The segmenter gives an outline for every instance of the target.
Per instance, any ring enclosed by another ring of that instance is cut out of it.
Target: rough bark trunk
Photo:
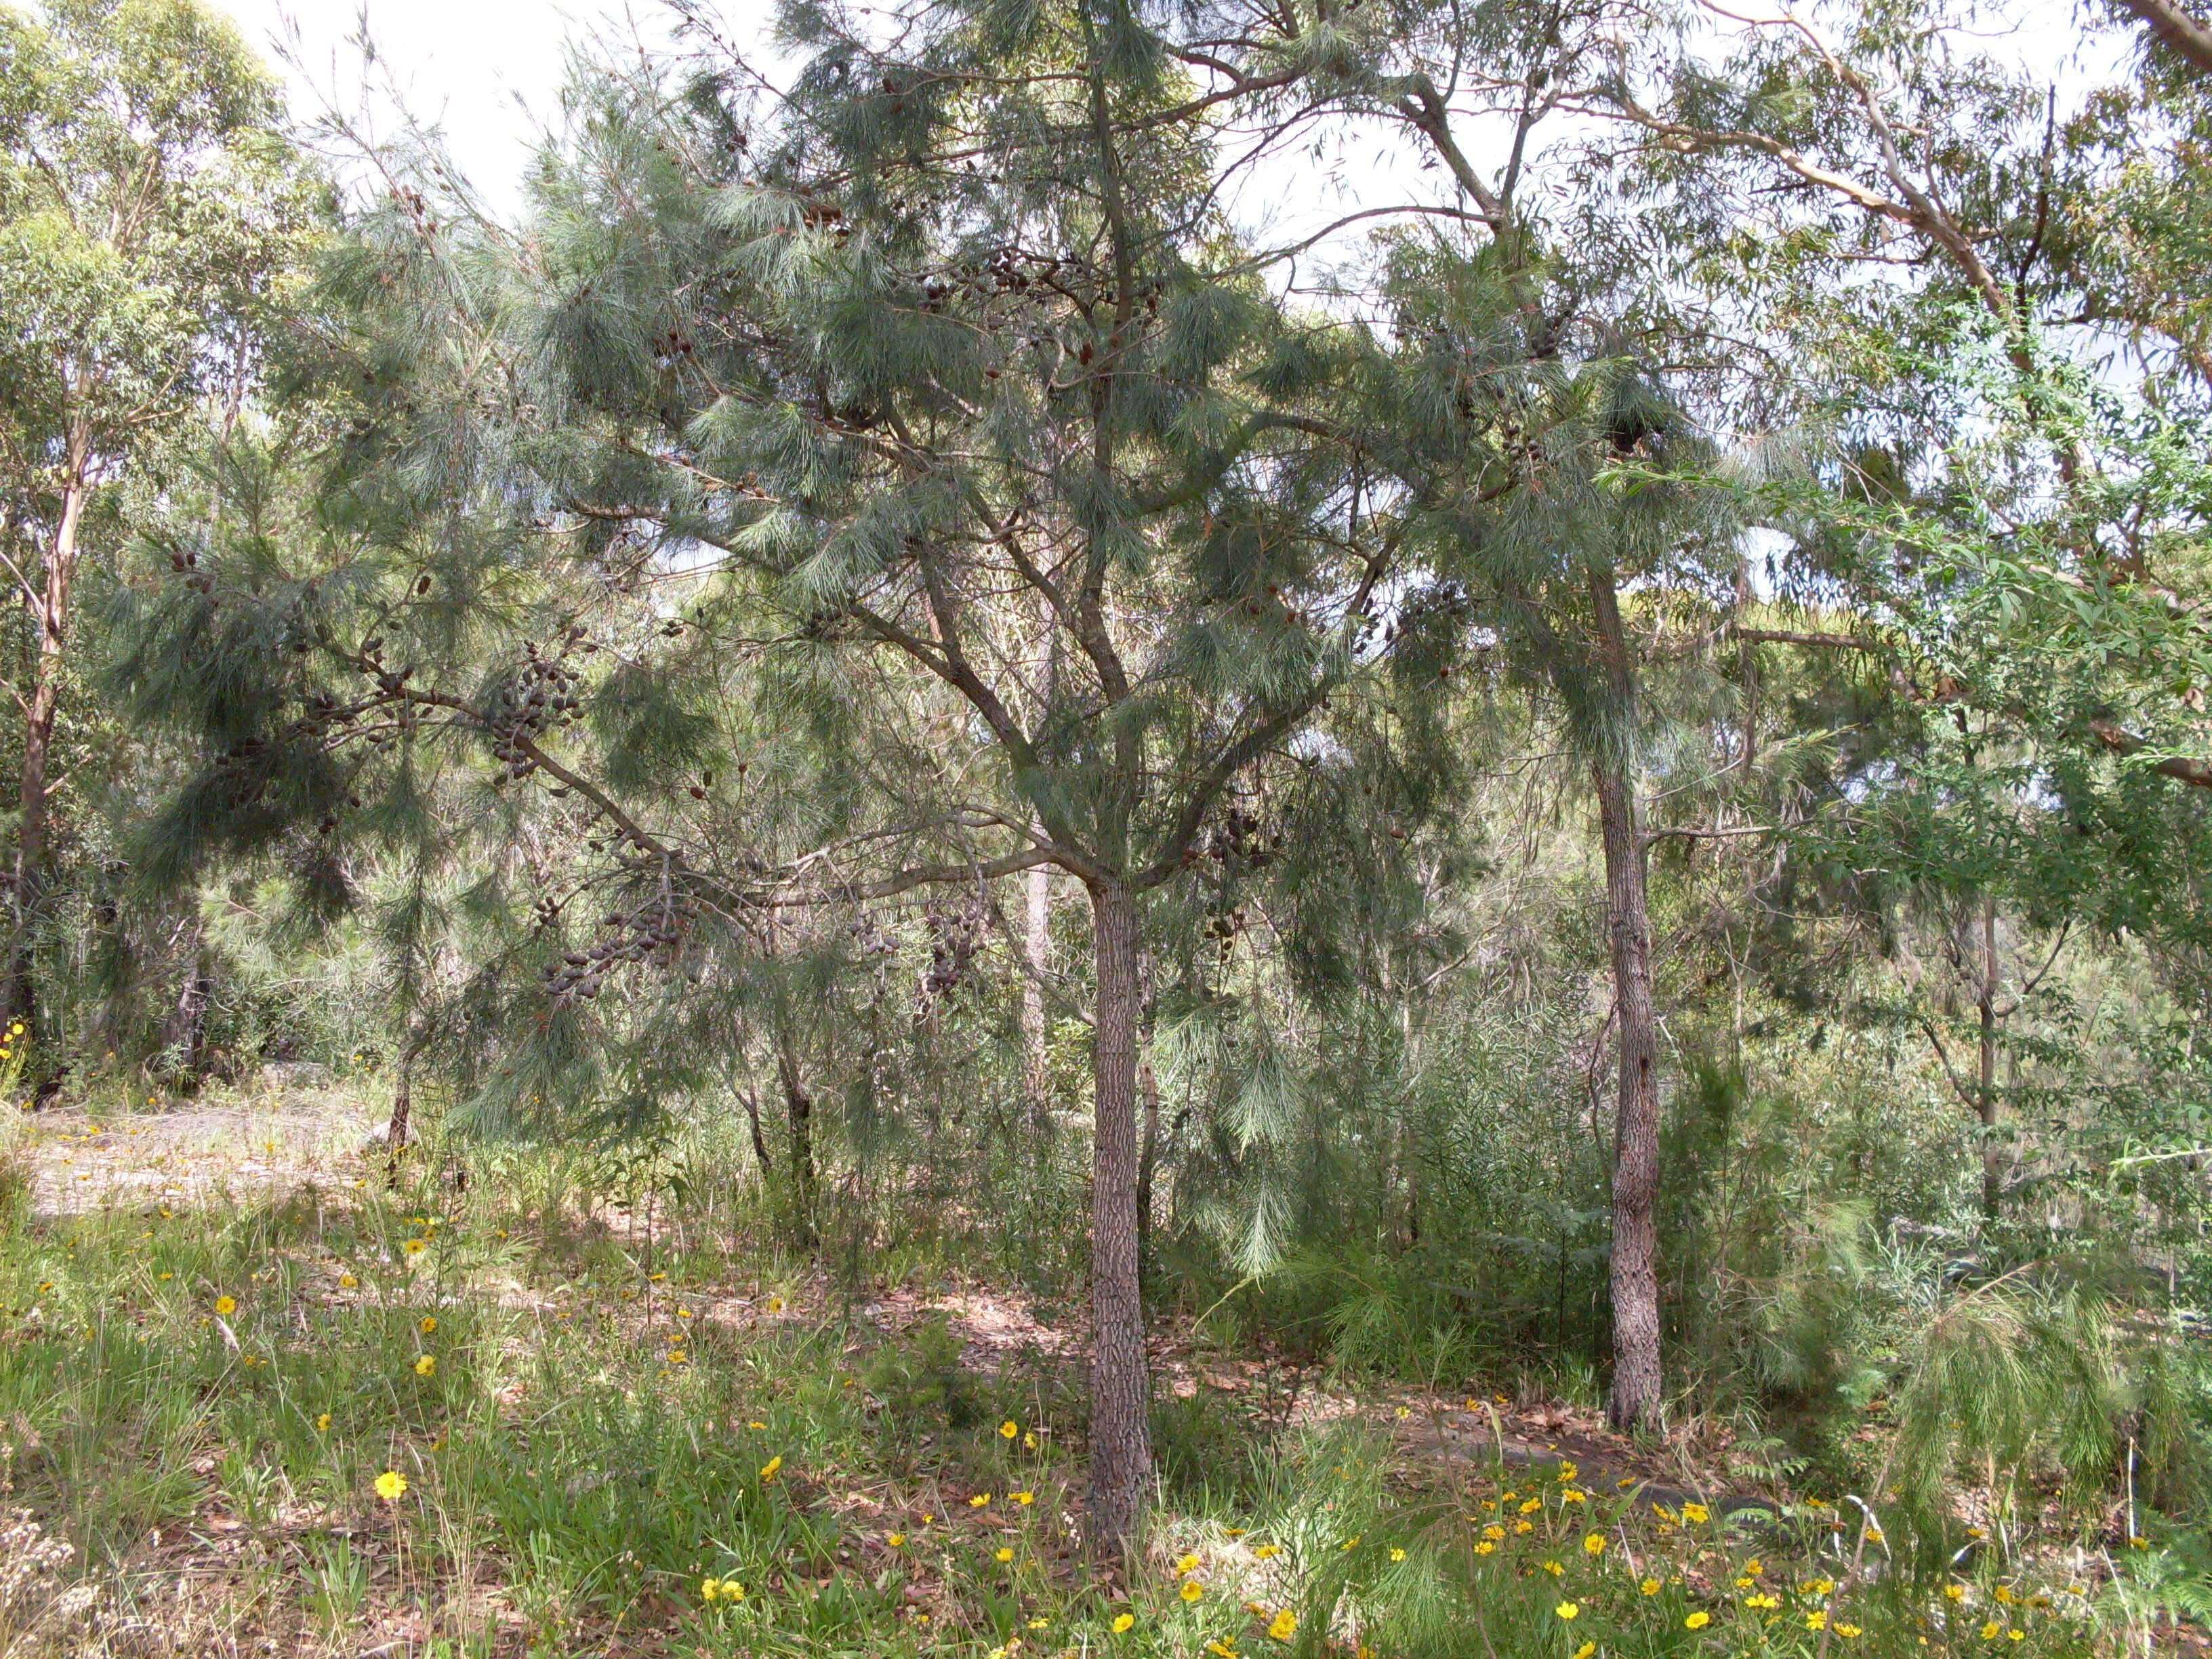
[[[1612,574],[1601,571],[1591,579],[1597,639],[1610,684],[1611,713],[1621,738],[1601,745],[1593,768],[1599,804],[1607,883],[1607,921],[1613,973],[1619,1065],[1610,1280],[1615,1365],[1607,1417],[1616,1430],[1629,1430],[1650,1421],[1658,1408],[1662,1382],[1656,1257],[1659,1118],[1656,1030],[1650,973],[1650,936],[1644,836],[1632,749],[1636,689]]]
[[[9,1018],[21,1020],[34,1037],[38,1031],[30,945],[31,927],[44,886],[47,848],[52,746],[58,714],[73,576],[78,559],[80,530],[89,489],[90,432],[81,425],[72,428],[68,441],[61,515],[44,560],[43,585],[33,612],[38,635],[19,777],[19,826],[12,884],[11,931],[4,990],[0,995]]]
[[[1024,951],[1027,969],[1023,980],[1020,1021],[1024,1043],[1024,1086],[1036,1152],[1041,1150],[1052,1128],[1050,1084],[1047,1053],[1048,1031],[1042,979],[1048,961],[1051,893],[1049,868],[1040,865],[1026,872],[1026,905]]]
[[[394,1093],[385,1138],[388,1182],[397,1187],[411,1128],[411,1075],[414,1054],[411,1047],[403,1049],[395,1069]]]
[[[404,1037],[395,1066],[392,1104],[385,1133],[388,1182],[397,1188],[401,1167],[411,1133],[411,1084],[415,1063],[427,1039],[427,1031],[418,1025]]]
[[[1091,885],[1097,989],[1094,1025],[1094,1132],[1091,1258],[1093,1344],[1089,1547],[1096,1558],[1125,1551],[1133,1541],[1150,1465],[1146,1354],[1139,1275],[1138,1195],[1140,1157],[1138,1130],[1137,1033],[1139,997],[1134,906],[1126,888],[1102,880]]]
[[[797,1233],[801,1243],[810,1248],[817,1242],[816,1222],[817,1173],[814,1157],[811,1123],[813,1097],[806,1088],[796,1059],[787,1048],[778,1052],[779,1073],[785,1097],[790,1146],[790,1162]]]
[[[162,1048],[175,1053],[178,1079],[186,1090],[194,1088],[205,1079],[207,1057],[206,1032],[207,1014],[215,987],[204,951],[196,950],[176,1003],[162,1024]]]
[[[1994,897],[1984,898],[1979,916],[1981,970],[1978,995],[1978,1057],[1976,1112],[1983,1130],[1983,1206],[1985,1218],[1995,1219],[2002,1205],[2005,1160],[1996,1133],[1998,1113],[1996,1073],[1997,1047],[1996,1000],[2001,980],[1996,940],[1996,908]]]
[[[772,1180],[774,1168],[769,1148],[766,1142],[757,1096],[750,1090],[740,1091],[739,1098],[747,1114],[750,1140],[764,1183]]]

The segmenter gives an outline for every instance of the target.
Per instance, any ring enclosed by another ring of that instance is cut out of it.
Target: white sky
[[[665,12],[655,0],[212,0],[232,15],[287,80],[295,112],[304,123],[332,102],[349,110],[390,108],[374,91],[364,100],[361,54],[348,41],[365,21],[383,62],[374,73],[377,88],[387,84],[417,118],[441,127],[459,168],[495,213],[511,218],[520,203],[520,182],[538,126],[556,115],[567,42],[580,34],[609,32],[655,44],[665,40]],[[1267,222],[1276,235],[1322,224],[1357,206],[1434,194],[1404,173],[1406,161],[1363,133],[1347,133],[1334,167],[1304,159],[1271,162],[1240,206],[1239,218]],[[2129,45],[2124,32],[2084,42],[2075,0],[1993,0],[1990,27],[1972,44],[2051,75],[2065,88],[2097,78]],[[748,45],[773,9],[774,0],[720,0],[720,21],[728,34]],[[1725,9],[1742,17],[1771,15],[1775,0],[1741,0]],[[295,63],[285,64],[277,46],[289,39]]]
[[[536,132],[557,114],[567,41],[580,34],[611,29],[657,41],[666,36],[652,0],[365,0],[368,30],[381,59],[374,82],[387,84],[418,118],[442,128],[459,168],[495,210],[507,215],[520,203],[520,184]],[[236,20],[246,36],[284,77],[296,118],[306,123],[335,100],[348,111],[362,108],[362,58],[348,40],[360,33],[362,0],[211,0]],[[731,0],[729,14],[768,10],[768,0]],[[365,105],[372,113],[390,113],[381,97],[373,94]],[[284,63],[278,46],[288,40],[297,64]]]

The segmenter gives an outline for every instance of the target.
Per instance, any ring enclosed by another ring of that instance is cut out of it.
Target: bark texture
[[[812,1135],[813,1097],[804,1079],[796,1056],[786,1047],[778,1054],[779,1075],[785,1097],[790,1146],[792,1197],[796,1216],[796,1231],[801,1243],[810,1246],[816,1242],[817,1175]]]
[[[1126,887],[1103,879],[1091,885],[1097,984],[1094,1033],[1094,1134],[1091,1258],[1093,1343],[1089,1545],[1095,1557],[1124,1551],[1133,1542],[1150,1466],[1147,1364],[1139,1284],[1138,1194],[1139,1181],[1137,1058],[1139,976],[1134,906]]]
[[[1657,1289],[1656,1208],[1659,1168],[1659,1103],[1644,842],[1633,761],[1636,688],[1613,578],[1608,571],[1592,578],[1594,616],[1618,740],[1601,744],[1593,769],[1599,804],[1607,883],[1607,921],[1613,975],[1619,1066],[1610,1279],[1615,1364],[1607,1417],[1616,1430],[1630,1430],[1653,1419],[1660,1402],[1662,1381]]]
[[[1042,981],[1048,963],[1052,872],[1042,864],[1026,872],[1024,954],[1028,969],[1023,978],[1020,1018],[1023,1036],[1024,1089],[1033,1134],[1040,1148],[1051,1130],[1051,1094],[1047,1049],[1048,1030]]]
[[[1985,1217],[1994,1220],[2001,1208],[2005,1182],[2005,1155],[1996,1133],[1999,1103],[1996,1076],[1998,1043],[1996,999],[2001,982],[2001,966],[1997,946],[1996,898],[1985,897],[1978,914],[1980,972],[1977,994],[1978,1034],[1976,1112],[1983,1132],[1983,1207]]]
[[[52,752],[61,691],[73,581],[78,562],[81,528],[90,488],[92,457],[90,429],[79,422],[68,434],[60,514],[52,539],[44,550],[42,581],[33,616],[37,637],[30,691],[25,702],[25,722],[18,793],[19,823],[12,883],[11,932],[4,990],[0,995],[8,1016],[23,1022],[35,1038],[38,1031],[31,950],[31,928],[43,892],[47,863]]]

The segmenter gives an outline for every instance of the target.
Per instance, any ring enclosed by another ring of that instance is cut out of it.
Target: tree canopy
[[[1862,1253],[1944,1239],[1953,1274],[2184,1329],[2203,1275],[2200,1028],[2209,1011],[2206,374],[2198,260],[2206,29],[2162,0],[2093,15],[1844,3],[1751,21],[1711,3],[846,5],[787,0],[764,51],[689,3],[661,53],[585,43],[515,223],[488,214],[429,134],[380,146],[325,123],[326,182],[233,32],[189,0],[74,1],[0,18],[0,534],[24,602],[13,984],[45,1078],[158,1071],[194,1087],[317,1044],[390,1054],[392,1169],[426,1114],[441,1146],[553,1139],[657,1146],[683,1125],[738,1125],[771,1235],[824,1262],[924,1226],[971,1234],[1053,1298],[1081,1291],[1090,1374],[1087,1542],[1131,1545],[1155,1481],[1153,1350],[1164,1322],[1453,1379],[1507,1352],[1601,1377],[1613,1429],[1650,1438],[1730,1398],[1838,1439],[1876,1385],[1911,1404],[1914,1502],[1936,1512],[1944,1468],[2002,1440],[1905,1352]],[[131,735],[83,800],[58,808],[51,756],[95,717]],[[333,975],[348,1013],[318,1028],[269,988],[278,962]],[[63,668],[77,570],[104,576],[88,669]],[[2057,83],[1989,27],[2027,22],[2083,55]],[[2128,1437],[2118,1407],[2067,1442],[2070,1479]],[[72,927],[106,979],[40,970]],[[2060,1363],[2051,1322],[2015,1349]]]

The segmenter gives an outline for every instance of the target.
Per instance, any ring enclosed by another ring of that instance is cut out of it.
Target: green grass
[[[2054,1659],[2103,1646],[2099,1597],[1987,1554],[1972,1575],[1928,1580],[1850,1570],[1831,1550],[1835,1510],[1798,1510],[1778,1534],[1741,1539],[1547,1472],[1410,1463],[1371,1425],[1271,1435],[1236,1399],[1203,1389],[1158,1411],[1164,1489],[1146,1553],[1126,1578],[1085,1563],[1079,1533],[1082,1369],[1073,1358],[977,1367],[939,1316],[887,1332],[858,1310],[897,1280],[839,1289],[745,1240],[710,1200],[652,1236],[589,1224],[560,1202],[575,1177],[508,1153],[459,1194],[365,1183],[351,1170],[198,1202],[113,1189],[105,1207],[43,1218],[16,1204],[0,1237],[0,1407],[17,1499],[69,1544],[105,1611],[53,1650],[85,1651],[199,1583],[240,1631],[295,1653],[354,1652],[396,1638],[418,1654],[1008,1655],[1541,1656],[1830,1656],[1865,1653]],[[933,1287],[931,1253],[917,1250],[899,1271]],[[377,1496],[386,1473],[406,1482],[395,1501]]]

